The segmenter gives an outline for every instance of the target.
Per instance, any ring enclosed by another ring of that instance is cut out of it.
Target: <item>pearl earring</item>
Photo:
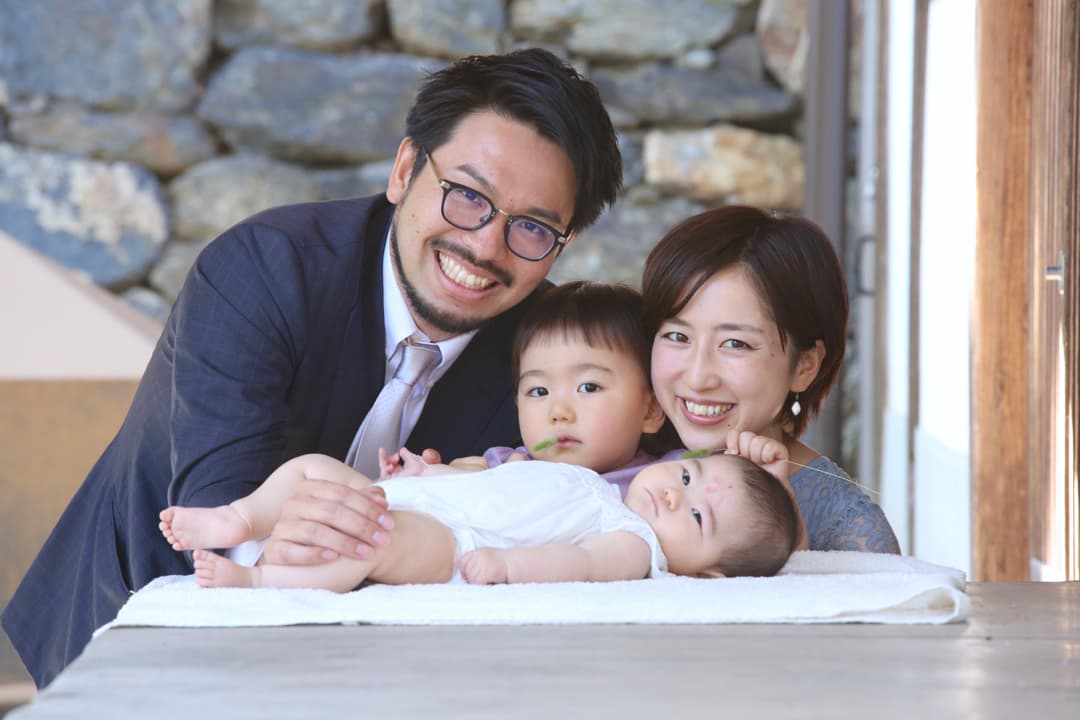
[[[799,393],[795,391],[795,397],[790,408],[792,415],[797,417],[801,412],[802,409],[798,399]]]

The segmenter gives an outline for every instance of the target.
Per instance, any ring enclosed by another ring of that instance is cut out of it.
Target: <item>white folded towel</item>
[[[964,621],[972,612],[963,572],[906,557],[867,553],[802,551],[794,554],[778,576],[770,578],[701,579],[678,577],[606,583],[564,583],[476,586],[461,584],[392,586],[374,585],[342,595],[324,590],[200,589],[192,576],[160,577],[133,595],[110,626],[184,626],[217,627],[313,624],[466,625],[621,623],[652,624],[780,623],[852,623],[938,624]]]

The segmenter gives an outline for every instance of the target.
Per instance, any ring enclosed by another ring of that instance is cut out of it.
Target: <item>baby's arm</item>
[[[403,447],[394,455],[388,455],[381,447],[379,451],[380,469],[380,481],[393,477],[424,476],[443,475],[479,471],[487,468],[486,462],[479,458],[481,465],[470,458],[455,460],[452,464],[432,463],[428,462],[422,457]]]
[[[466,457],[457,458],[450,462],[449,467],[459,472],[477,472],[491,468],[486,459],[482,456],[464,456]]]
[[[629,531],[618,531],[597,535],[578,544],[556,544],[508,549],[482,548],[464,554],[460,560],[462,576],[472,584],[582,581],[599,582],[645,578],[651,568],[651,551],[645,540]]]

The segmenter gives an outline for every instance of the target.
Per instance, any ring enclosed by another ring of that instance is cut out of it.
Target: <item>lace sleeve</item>
[[[881,508],[859,489],[841,468],[824,457],[820,457],[807,468],[801,469],[790,478],[806,522],[811,550],[844,550],[900,554],[900,547],[894,532]]]

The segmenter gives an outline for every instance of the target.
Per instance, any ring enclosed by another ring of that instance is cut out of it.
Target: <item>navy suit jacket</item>
[[[67,508],[1,616],[3,626],[38,686],[43,687],[82,651],[96,628],[113,619],[128,595],[159,576],[192,572],[187,554],[173,551],[157,530],[158,514],[166,505],[216,506],[248,494],[284,460],[312,451],[343,459],[353,436],[384,383],[385,355],[381,262],[387,229],[394,209],[383,195],[369,198],[289,206],[267,210],[230,229],[203,250],[184,285],[140,383],[124,423]],[[487,323],[433,389],[407,446],[417,449],[434,447],[446,458],[482,454],[488,447],[520,444],[510,365],[510,344],[519,316],[529,300]]]

